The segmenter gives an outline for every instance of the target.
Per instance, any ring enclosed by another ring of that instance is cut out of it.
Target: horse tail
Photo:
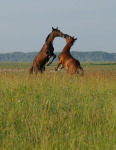
[[[33,66],[31,66],[31,68],[29,70],[29,74],[32,74],[33,72]]]
[[[80,65],[77,70],[77,71],[80,75],[84,75],[84,70]]]

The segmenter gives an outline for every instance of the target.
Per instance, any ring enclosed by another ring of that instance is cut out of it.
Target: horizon
[[[39,52],[44,44],[47,36],[52,30],[52,27],[56,28],[57,27],[64,33],[69,35],[74,36],[78,39],[74,45],[71,49],[71,51],[87,52],[90,51],[101,51],[109,53],[116,53],[116,43],[115,45],[116,37],[116,21],[115,17],[116,11],[115,7],[116,5],[116,0],[99,0],[95,1],[91,0],[86,1],[86,0],[80,1],[82,0],[76,0],[70,1],[66,0],[62,1],[57,1],[51,0],[46,2],[45,0],[40,1],[36,0],[24,0],[26,1],[21,0],[19,1],[12,0],[8,1],[0,1],[0,17],[1,21],[0,28],[0,53],[26,52],[30,52],[35,51]],[[65,45],[65,38],[55,38],[53,43],[54,47],[54,52],[58,52],[62,50]]]
[[[116,54],[116,52],[112,52],[98,51],[70,51],[72,52],[85,53],[92,53],[94,52],[97,53],[95,52],[104,53],[114,54],[112,53]],[[12,52],[2,52],[4,53],[0,52],[0,54],[8,54],[11,53],[9,54],[16,53],[38,53],[38,51],[34,51],[26,52],[19,51],[16,51]],[[60,53],[62,51],[56,51],[56,53]],[[55,53],[55,52],[54,51],[54,53]]]

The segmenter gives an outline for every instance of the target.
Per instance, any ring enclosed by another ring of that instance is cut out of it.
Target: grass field
[[[66,74],[65,71],[51,72],[48,70],[53,70],[56,64],[54,62],[51,66],[47,67],[46,72],[42,75],[37,76],[33,75],[29,76],[28,71],[32,63],[6,63],[2,62],[0,65],[0,150],[115,150],[116,148],[116,62],[109,63],[111,62],[83,62],[82,65],[85,71],[84,76],[80,76],[76,75],[72,76]]]

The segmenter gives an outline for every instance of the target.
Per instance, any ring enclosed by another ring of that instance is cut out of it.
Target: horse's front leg
[[[64,68],[63,65],[61,65],[60,70],[62,70]]]
[[[54,57],[53,58],[47,65],[48,66],[51,64],[56,57],[56,55],[54,54],[50,57]]]
[[[63,63],[59,60],[58,59],[57,66],[55,67],[55,71],[57,71],[59,66]]]

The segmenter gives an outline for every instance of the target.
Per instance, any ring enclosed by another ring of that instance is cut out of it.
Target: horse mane
[[[50,33],[46,38],[45,42],[47,42],[48,39],[50,35]]]

